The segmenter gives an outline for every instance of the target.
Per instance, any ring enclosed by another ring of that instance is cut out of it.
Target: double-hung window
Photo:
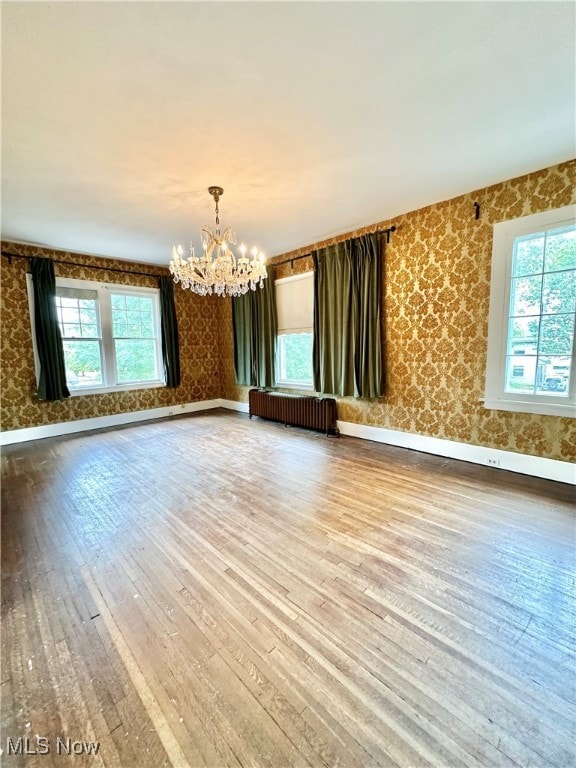
[[[63,344],[67,384],[72,394],[82,394],[159,386],[163,386],[159,298],[159,289],[133,287],[62,278],[56,278],[56,308]],[[31,313],[33,342],[35,347],[32,280],[29,275],[29,297]],[[35,348],[35,353],[37,374],[40,370]]]
[[[312,361],[314,272],[308,272],[303,274],[275,280],[278,326],[277,349],[277,385],[298,389],[313,389],[313,366]]]
[[[566,416],[576,416],[576,365],[575,342],[576,294],[576,206],[571,206],[496,224],[494,230],[485,403],[486,408]]]

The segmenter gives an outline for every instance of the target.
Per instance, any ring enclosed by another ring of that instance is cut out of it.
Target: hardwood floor
[[[12,446],[2,451],[3,764],[10,766],[176,766],[349,766],[471,766],[575,766],[575,557],[574,490],[567,486],[344,437],[338,439],[224,412],[211,413]],[[97,754],[86,754],[84,742],[100,742]]]

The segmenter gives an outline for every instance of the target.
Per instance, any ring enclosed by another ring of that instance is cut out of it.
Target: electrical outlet
[[[499,467],[500,465],[500,460],[497,458],[490,457],[485,460],[486,465],[493,467]]]

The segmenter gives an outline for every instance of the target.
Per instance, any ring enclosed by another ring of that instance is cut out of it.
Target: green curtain
[[[382,348],[380,303],[381,289],[381,261],[378,235],[372,234],[344,241],[320,250],[313,254],[315,272],[314,289],[314,345],[313,349],[314,383],[316,391],[328,394],[373,398],[380,396],[383,392]]]
[[[255,371],[255,385],[261,387],[274,387],[276,383],[276,349],[277,327],[276,296],[274,278],[274,269],[267,267],[268,276],[264,283],[263,287],[250,292],[252,296],[253,340],[253,364]]]
[[[382,297],[380,239],[378,235],[372,234],[353,239],[354,249],[353,292],[356,298],[355,375],[356,384],[359,396],[365,398],[376,398],[383,395],[384,389],[382,350],[381,295]]]
[[[166,387],[177,387],[180,383],[180,369],[179,338],[174,295],[173,279],[168,276],[160,276],[159,281],[159,294],[160,298],[162,354],[164,367]]]
[[[314,382],[315,390],[322,393],[341,394],[355,394],[354,385],[354,321],[356,313],[352,311],[352,303],[354,299],[352,288],[352,256],[348,240],[326,248],[313,254],[314,268],[314,329],[313,352]]]
[[[234,359],[237,384],[245,386],[273,387],[277,384],[275,379],[277,322],[274,276],[274,269],[267,267],[268,276],[262,288],[258,288],[254,291],[250,290],[243,296],[232,298],[232,309],[234,344]]]
[[[40,362],[40,374],[37,392],[38,399],[44,401],[53,401],[62,400],[70,396],[66,381],[64,353],[62,339],[59,326],[55,299],[56,295],[56,281],[52,259],[32,257],[31,262],[31,269],[33,284],[36,345]]]
[[[234,345],[234,359],[236,380],[237,384],[244,386],[251,386],[255,385],[252,363],[252,303],[251,292],[232,299],[232,310]]]

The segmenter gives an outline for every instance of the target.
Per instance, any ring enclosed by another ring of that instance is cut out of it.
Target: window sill
[[[278,388],[294,390],[298,390],[310,392],[315,392],[313,384],[285,381],[277,381],[276,384]]]
[[[576,406],[572,403],[537,402],[527,401],[485,398],[483,402],[486,409],[528,413],[535,414],[556,416],[566,418],[576,418]]]
[[[134,383],[112,386],[78,387],[75,388],[69,387],[70,393],[72,397],[87,395],[105,394],[109,393],[131,391],[156,388],[163,388],[167,385],[162,381],[154,381],[152,382],[146,382]]]

